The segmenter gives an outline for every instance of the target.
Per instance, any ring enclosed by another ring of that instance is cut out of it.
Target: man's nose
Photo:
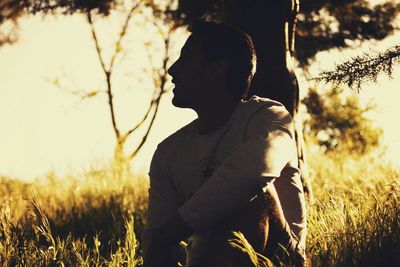
[[[175,73],[176,75],[177,67],[177,61],[176,61],[169,67],[168,72],[168,74],[173,77],[174,77]]]
[[[174,71],[176,61],[175,60],[174,64],[171,65],[168,70],[168,74],[172,76],[173,78],[174,74],[175,69]]]

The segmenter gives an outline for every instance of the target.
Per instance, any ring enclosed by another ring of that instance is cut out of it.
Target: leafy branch
[[[346,85],[351,88],[361,89],[361,85],[366,82],[376,82],[379,74],[383,73],[387,75],[391,78],[393,71],[393,66],[400,63],[400,45],[396,45],[383,52],[371,54],[372,53],[364,53],[363,55],[357,56],[341,64],[335,66],[334,70],[328,71],[324,71],[315,78],[313,80],[326,82],[327,83],[331,82],[338,85]]]

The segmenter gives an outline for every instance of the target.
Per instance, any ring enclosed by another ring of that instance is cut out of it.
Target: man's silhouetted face
[[[213,74],[213,65],[215,68],[215,63],[208,63],[204,59],[201,37],[193,33],[188,39],[182,49],[180,56],[174,64],[169,68],[168,72],[172,77],[172,82],[175,86],[173,90],[174,96],[172,102],[176,107],[197,109],[200,105],[204,105],[212,95],[210,86],[220,78]]]

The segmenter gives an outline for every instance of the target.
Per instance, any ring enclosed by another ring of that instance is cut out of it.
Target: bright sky
[[[91,99],[82,100],[67,91],[87,90],[104,90],[105,80],[94,47],[89,26],[81,16],[61,17],[49,17],[44,20],[38,17],[29,18],[21,21],[19,33],[20,37],[15,45],[0,47],[0,119],[1,127],[0,150],[0,175],[12,176],[29,180],[50,171],[60,174],[81,170],[93,164],[102,164],[110,159],[114,150],[115,138],[112,130],[109,110],[105,94],[101,94]],[[124,62],[130,66],[119,65],[115,75],[115,101],[117,119],[122,129],[128,129],[144,113],[151,91],[146,80],[140,82],[132,73],[142,73],[141,68],[148,64],[147,55],[140,43],[149,38],[149,29],[134,27],[127,37],[126,49],[128,56]],[[194,113],[189,110],[178,110],[170,105],[171,94],[167,94],[162,102],[158,118],[155,123],[156,127],[151,133],[149,140],[139,155],[135,165],[137,171],[147,171],[147,165],[158,142],[194,118]],[[104,38],[117,33],[115,20],[112,25],[100,25],[99,35],[105,50],[110,47],[111,41]],[[59,88],[49,81],[58,78],[63,88]],[[181,47],[183,38],[177,41],[176,47]],[[132,147],[137,140],[132,140],[128,147]]]
[[[49,17],[43,20],[39,16],[21,20],[19,33],[20,37],[16,44],[0,47],[0,175],[8,176],[30,180],[51,171],[61,175],[73,172],[79,172],[90,166],[107,162],[112,156],[115,140],[111,125],[110,115],[105,95],[101,94],[94,98],[83,100],[69,93],[68,90],[104,90],[104,80],[90,34],[90,28],[82,16],[58,17]],[[142,44],[143,40],[150,40],[151,31],[142,27],[134,27],[123,47],[128,53],[125,63],[121,63],[116,74],[116,95],[117,117],[123,129],[129,128],[133,119],[141,116],[148,102],[144,100],[152,94],[145,80],[141,81],[131,73],[140,73],[140,69],[147,64],[147,57]],[[385,142],[392,145],[388,152],[393,159],[400,150],[400,136],[396,127],[400,106],[395,101],[400,98],[400,68],[396,67],[394,74],[394,79],[389,81],[387,77],[382,77],[379,84],[366,86],[359,95],[364,102],[373,97],[380,108],[378,113],[373,115],[377,123],[385,128]],[[189,110],[178,110],[171,105],[171,94],[167,94],[162,102],[158,119],[148,141],[137,160],[133,162],[135,171],[147,172],[149,162],[158,142],[194,118],[195,114]],[[319,70],[329,68],[342,59],[338,52],[331,52],[319,55],[312,71],[316,74]],[[108,37],[115,36],[117,21],[101,24],[100,38],[103,44],[112,44]],[[400,33],[377,45],[370,43],[363,47],[381,49],[400,42]],[[179,50],[185,40],[180,33],[181,38],[176,38],[175,51]],[[62,89],[49,82],[57,78],[61,81]],[[106,54],[108,46],[104,45]],[[137,141],[133,140],[128,147]]]

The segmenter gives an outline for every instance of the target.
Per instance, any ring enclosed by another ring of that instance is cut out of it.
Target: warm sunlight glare
[[[1,125],[0,152],[0,175],[30,179],[53,170],[59,173],[64,173],[85,168],[98,161],[105,162],[111,158],[115,142],[107,102],[104,93],[92,98],[82,99],[70,93],[72,91],[104,90],[104,77],[95,50],[89,27],[82,16],[50,17],[43,19],[34,16],[20,21],[20,37],[17,43],[0,47],[0,105],[2,109],[0,116]],[[131,73],[121,73],[123,84],[117,84],[121,89],[116,96],[117,116],[122,125],[128,128],[133,124],[132,120],[141,117],[149,101],[141,101],[140,97],[148,99],[150,91],[145,84],[140,84],[130,77]],[[191,111],[176,111],[170,104],[170,95],[166,95],[160,110],[160,115],[156,122],[157,127],[153,130],[147,143],[137,162],[137,170],[145,171],[152,153],[159,141],[193,118]],[[137,44],[139,40],[130,40],[134,44],[129,49],[135,59],[126,61],[135,64],[130,72],[138,70],[142,62],[148,59]],[[101,32],[106,36],[111,32],[110,26]],[[146,38],[142,30],[135,37],[141,41],[139,37]],[[140,31],[136,26],[135,31]]]
[[[97,162],[107,162],[112,156],[115,140],[104,90],[104,77],[95,50],[88,23],[83,16],[75,15],[66,17],[62,16],[45,18],[31,17],[21,19],[18,42],[12,45],[5,45],[0,48],[0,104],[2,111],[0,115],[1,130],[0,147],[0,175],[16,177],[29,180],[53,170],[61,174],[82,170]],[[141,71],[148,59],[144,52],[143,41],[152,40],[151,33],[137,26],[124,45],[128,55],[125,62],[121,67],[122,71],[115,77],[119,93],[115,96],[117,117],[124,129],[130,128],[134,119],[140,118],[147,106],[151,92],[147,82],[136,78],[133,74]],[[383,75],[377,84],[368,84],[359,94],[362,102],[374,101],[378,106],[378,111],[372,114],[377,125],[384,127],[384,142],[388,148],[387,153],[391,160],[400,165],[400,137],[397,123],[400,106],[397,102],[400,97],[400,68],[396,67],[391,80]],[[147,143],[134,164],[135,170],[146,172],[152,154],[158,142],[195,117],[193,112],[186,110],[179,110],[171,106],[171,94],[167,94],[163,99],[158,118]],[[320,53],[310,72],[313,76],[361,51],[380,50],[400,42],[400,34],[398,33],[381,43],[366,42],[359,50],[346,53],[335,51]],[[101,29],[104,52],[107,56],[109,47],[116,35],[118,23],[111,19],[111,23],[102,22],[98,25]],[[70,92],[91,92],[103,89],[96,97],[82,99]],[[179,51],[185,39],[185,33],[176,38],[175,51]],[[138,142],[132,139],[131,143]]]

